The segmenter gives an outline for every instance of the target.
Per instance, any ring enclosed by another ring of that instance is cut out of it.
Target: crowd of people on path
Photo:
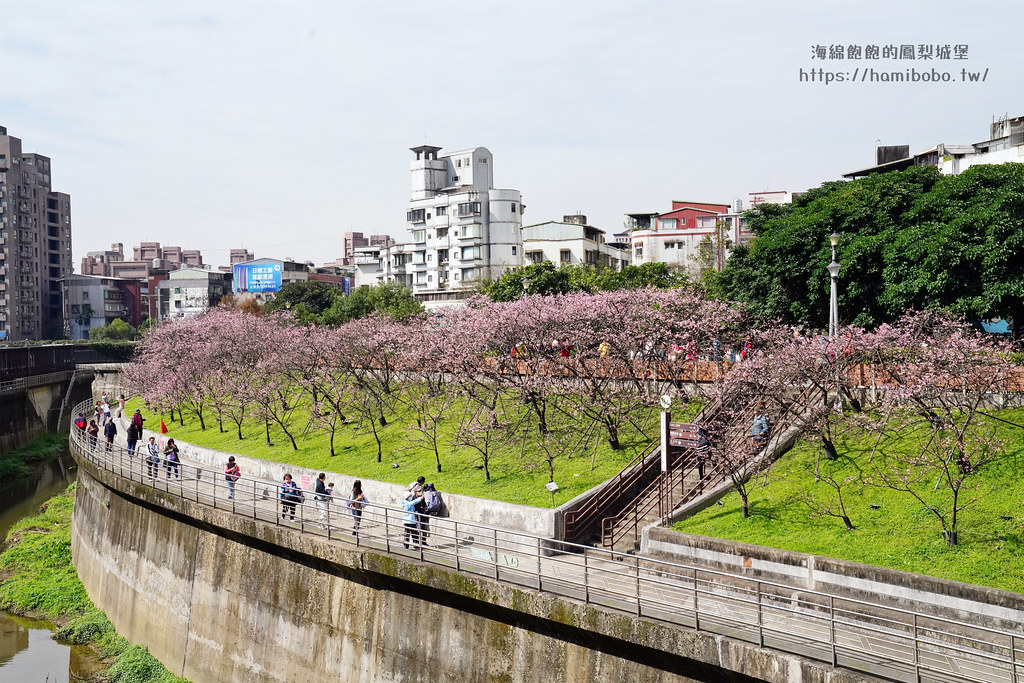
[[[443,500],[433,483],[427,483],[422,475],[406,487],[401,502],[403,513],[403,544],[407,549],[427,546],[430,532],[430,518],[443,514]],[[352,524],[351,535],[358,538],[364,513],[370,504],[370,500],[363,490],[361,480],[354,480],[349,495],[335,493],[335,483],[327,481],[327,474],[321,471],[314,482],[312,492],[313,500],[317,513],[315,527],[326,530],[330,525],[330,511],[332,506],[341,504],[350,512]],[[306,493],[295,480],[291,473],[286,473],[279,488],[279,499],[281,503],[281,520],[295,521],[298,506],[306,501]],[[240,473],[232,455],[224,470],[227,477],[237,477]],[[234,484],[229,480],[229,488]]]
[[[403,542],[406,548],[427,547],[430,533],[430,517],[442,516],[444,508],[442,496],[433,483],[426,482],[425,477],[421,476],[406,487],[401,502],[403,513]],[[135,409],[125,433],[126,451],[129,457],[141,456],[146,468],[146,475],[153,480],[160,478],[161,469],[168,480],[181,478],[181,460],[180,449],[173,438],[168,438],[165,443],[158,443],[156,436],[150,436],[143,445],[145,419],[139,409]],[[318,514],[317,527],[327,529],[331,504],[343,504],[350,514],[352,521],[352,536],[358,536],[364,512],[371,503],[363,490],[361,480],[354,480],[348,497],[335,493],[335,483],[326,481],[326,473],[321,472],[315,480],[312,493]],[[73,420],[74,426],[85,433],[90,450],[95,451],[101,431],[105,440],[105,451],[111,451],[118,433],[117,420],[123,418],[126,408],[125,395],[118,396],[116,416],[106,393],[95,404],[93,417],[89,419],[80,412]],[[306,494],[290,473],[286,473],[280,486],[281,519],[295,521],[298,506],[305,502]],[[234,456],[229,456],[223,470],[229,499],[234,500],[236,483],[241,479],[241,469]]]

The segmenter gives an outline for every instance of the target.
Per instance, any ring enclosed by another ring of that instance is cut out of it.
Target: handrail
[[[945,680],[1024,681],[1024,635],[865,600],[849,598],[727,572],[593,548],[454,518],[430,517],[428,536],[410,535],[404,510],[374,503],[365,507],[358,521],[347,508],[339,513],[334,502],[296,502],[294,522],[281,516],[292,511],[279,497],[280,484],[251,478],[228,484],[222,471],[181,463],[178,478],[172,478],[164,461],[153,467],[120,447],[91,441],[83,430],[72,427],[69,441],[73,454],[118,477],[202,505],[307,534],[507,583],[656,621],[715,634],[894,680],[920,681],[925,673]],[[877,651],[884,644],[888,660],[880,660]],[[75,407],[85,410],[90,401]]]
[[[618,514],[604,518],[601,522],[601,540],[604,547],[613,548],[630,534],[638,541],[642,522],[657,507],[658,517],[665,519],[675,508],[688,502],[708,488],[718,485],[729,476],[721,462],[704,463],[684,454],[673,463],[669,462],[669,468],[634,497]],[[711,406],[714,418],[701,422],[713,432],[713,439],[727,451],[739,451],[748,447],[748,422],[736,421],[716,429],[714,423],[725,407],[720,399]],[[739,414],[744,415],[760,399],[749,392],[741,392],[738,398],[745,403]],[[784,432],[796,417],[787,409],[774,429],[776,434]],[[695,469],[699,472],[699,481],[688,491],[683,491],[687,474]],[[799,404],[812,387],[805,385],[795,403]],[[678,484],[680,492],[678,500],[673,496]]]

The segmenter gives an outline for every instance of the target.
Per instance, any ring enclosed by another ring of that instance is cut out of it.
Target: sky
[[[387,233],[405,241],[411,147],[428,143],[450,151],[481,146],[493,152],[495,186],[522,191],[526,225],[580,212],[596,227],[619,232],[625,213],[668,211],[673,199],[730,203],[761,190],[801,191],[873,164],[875,145],[909,144],[913,153],[941,142],[963,144],[986,140],[993,116],[1024,116],[1024,42],[1018,37],[1024,6],[1017,0],[776,0],[697,2],[686,0],[456,0],[356,2],[352,0],[177,0],[173,2],[0,0],[0,125],[24,142],[24,150],[52,157],[53,189],[71,194],[75,269],[86,252],[148,240],[202,250],[206,263],[226,264],[230,248],[246,247],[258,256],[325,262],[341,256],[344,232]],[[967,45],[965,60],[821,60],[814,47],[889,45]],[[866,71],[950,73],[949,82],[848,82]],[[984,81],[962,82],[961,69],[985,74]],[[825,71],[846,75],[846,82],[822,83]]]

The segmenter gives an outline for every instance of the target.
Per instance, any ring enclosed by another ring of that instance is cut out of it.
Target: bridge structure
[[[432,517],[426,538],[409,537],[406,512],[374,503],[362,512],[359,526],[343,500],[299,502],[293,512],[280,498],[279,482],[245,478],[229,483],[222,471],[183,463],[178,473],[119,447],[92,442],[82,431],[72,428],[71,450],[80,465],[73,538],[76,565],[91,597],[128,639],[146,646],[174,672],[194,680],[291,680],[324,676],[339,680],[594,680],[941,681],[1024,682],[1024,636],[1016,632],[719,571],[552,539],[459,519]]]

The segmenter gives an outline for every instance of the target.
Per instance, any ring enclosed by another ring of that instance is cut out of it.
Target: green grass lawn
[[[801,442],[775,464],[767,477],[762,476],[751,489],[750,518],[741,518],[739,495],[730,492],[722,502],[674,526],[680,531],[842,559],[1024,593],[1024,570],[1021,565],[1024,536],[1024,484],[1020,472],[1024,462],[1024,429],[995,423],[1006,445],[1002,459],[984,466],[977,474],[978,490],[967,494],[967,498],[979,497],[961,516],[958,546],[946,545],[937,519],[908,494],[856,483],[843,490],[854,531],[847,531],[840,518],[813,516],[809,505],[799,499],[808,494],[818,501],[834,500],[835,493],[828,485],[815,479],[815,469],[834,466],[819,455],[817,442]],[[918,433],[909,433],[882,443],[872,458],[873,439],[861,436],[837,440],[836,479],[867,474],[889,449],[912,448],[922,436]],[[1024,408],[993,412],[1005,419],[1024,425]],[[918,489],[931,500],[940,493],[933,490],[937,476],[933,476]]]
[[[518,431],[513,442],[490,458],[491,480],[486,482],[479,455],[470,448],[450,446],[456,419],[441,423],[441,473],[437,473],[433,451],[413,445],[409,414],[400,412],[389,417],[390,422],[382,431],[382,463],[376,463],[376,444],[372,434],[351,425],[342,426],[335,439],[335,457],[329,454],[329,434],[325,428],[299,429],[294,433],[299,448],[296,452],[280,428],[271,427],[272,446],[267,446],[262,422],[247,420],[243,427],[243,440],[239,441],[232,422],[225,421],[223,434],[219,431],[213,411],[203,413],[207,429],[201,431],[198,419],[185,412],[185,426],[171,422],[169,414],[152,414],[138,398],[128,401],[128,415],[139,407],[147,418],[146,427],[157,431],[162,418],[169,429],[169,436],[181,441],[228,452],[361,478],[405,484],[422,474],[441,491],[541,507],[552,507],[552,496],[544,487],[549,480],[547,464],[538,453],[536,427]],[[658,436],[658,413],[645,411],[632,417],[644,432],[630,426],[620,436],[621,450],[611,450],[603,431],[593,431],[584,440],[585,448],[555,458],[555,481],[560,487],[554,497],[554,505],[560,505],[616,474]],[[692,403],[685,415],[681,412],[677,419],[692,417],[700,407]],[[451,412],[455,416],[463,411],[463,403],[457,402]],[[300,426],[307,421],[304,414],[294,421]],[[343,491],[350,482],[342,480],[337,482]],[[558,427],[556,417],[548,417]]]

